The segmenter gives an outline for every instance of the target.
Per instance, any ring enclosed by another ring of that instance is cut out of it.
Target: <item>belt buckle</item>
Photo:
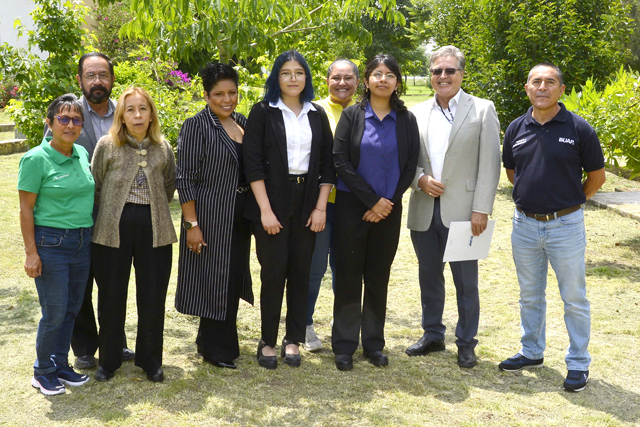
[[[295,178],[295,182],[299,184],[304,183],[305,181],[305,177],[303,176],[298,176]]]

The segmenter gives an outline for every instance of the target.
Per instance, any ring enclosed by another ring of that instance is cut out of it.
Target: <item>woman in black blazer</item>
[[[335,213],[336,262],[334,316],[332,343],[337,369],[350,370],[353,366],[352,356],[358,346],[359,336],[361,331],[364,356],[375,366],[388,366],[388,359],[382,352],[385,344],[384,329],[388,285],[391,266],[398,246],[402,213],[402,196],[414,178],[419,152],[419,133],[416,119],[398,98],[398,91],[402,91],[402,78],[399,65],[391,55],[377,55],[368,62],[365,72],[365,92],[360,103],[345,109],[336,128],[334,143],[334,162],[338,177]],[[364,277],[364,304],[360,304]]]
[[[252,108],[246,125],[243,148],[245,174],[252,190],[244,215],[253,221],[257,257],[261,265],[261,306],[262,336],[258,346],[257,356],[260,366],[274,370],[277,366],[275,348],[286,281],[287,299],[286,332],[282,343],[281,356],[289,366],[299,366],[301,362],[298,345],[305,340],[306,320],[306,306],[310,265],[315,242],[315,233],[323,230],[326,218],[325,210],[329,193],[335,180],[331,151],[332,133],[324,110],[310,103],[314,96],[310,69],[300,53],[292,50],[279,55],[265,84],[265,99]]]

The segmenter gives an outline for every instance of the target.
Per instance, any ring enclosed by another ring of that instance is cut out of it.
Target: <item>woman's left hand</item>
[[[381,218],[371,210],[367,210],[363,216],[363,220],[368,222],[377,223],[382,220],[381,219]]]
[[[326,222],[326,211],[322,211],[316,208],[312,212],[310,216],[306,225],[308,227],[310,226],[311,231],[318,233],[324,230]]]
[[[202,233],[198,225],[186,231],[187,233],[187,243],[188,249],[196,254],[200,254],[202,248],[207,246],[206,242],[204,242]]]

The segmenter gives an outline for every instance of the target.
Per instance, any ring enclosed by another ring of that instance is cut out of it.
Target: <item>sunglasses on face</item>
[[[70,121],[72,122],[74,126],[82,126],[84,119],[81,117],[72,117],[74,118],[67,116],[56,116],[57,119],[60,124],[64,126],[68,125]]]
[[[430,70],[431,73],[436,76],[440,76],[443,72],[444,70],[445,75],[449,76],[453,75],[458,71],[461,69],[457,68],[444,68],[446,69],[439,68],[435,68]]]

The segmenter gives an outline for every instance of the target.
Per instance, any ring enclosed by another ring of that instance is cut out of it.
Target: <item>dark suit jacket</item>
[[[263,101],[254,105],[248,117],[243,140],[243,153],[245,177],[249,183],[264,180],[271,207],[277,218],[282,222],[289,203],[289,180],[287,148],[284,120],[280,109],[269,106],[269,102]],[[306,225],[307,220],[315,206],[318,198],[320,184],[335,184],[336,178],[332,162],[331,148],[333,137],[326,114],[322,108],[314,104],[316,111],[309,111],[308,116],[312,133],[312,141],[308,174],[303,205],[302,226]],[[261,219],[260,210],[252,192],[245,208],[245,217],[258,223]]]
[[[381,196],[377,195],[363,177],[358,174],[357,170],[360,158],[360,149],[365,123],[365,109],[359,103],[344,110],[336,128],[334,140],[334,163],[337,173],[354,195],[370,209],[380,200]],[[392,200],[394,204],[400,202],[404,193],[410,185],[414,177],[417,164],[420,144],[420,139],[418,127],[415,116],[409,111],[397,112],[396,131],[400,172],[400,178]]]

